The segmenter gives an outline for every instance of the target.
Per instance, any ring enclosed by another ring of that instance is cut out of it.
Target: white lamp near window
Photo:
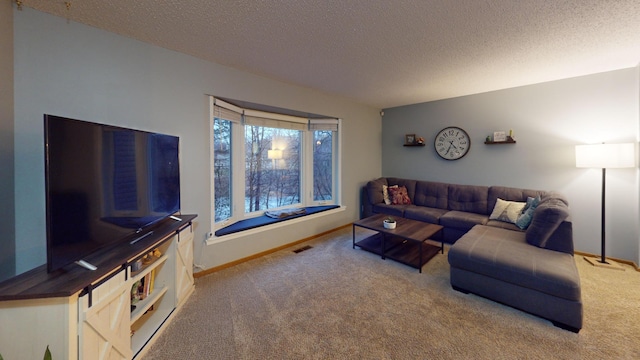
[[[267,155],[268,159],[275,160],[277,160],[282,159],[283,155],[283,151],[278,149],[274,149],[272,150],[268,150],[268,154]]]
[[[635,166],[635,151],[633,143],[613,144],[604,144],[585,145],[577,145],[575,149],[576,155],[576,167],[581,168],[602,168],[602,189],[601,212],[601,259],[585,257],[586,260],[595,266],[625,270],[614,262],[606,259],[605,252],[605,206],[606,172],[606,168],[627,168]]]

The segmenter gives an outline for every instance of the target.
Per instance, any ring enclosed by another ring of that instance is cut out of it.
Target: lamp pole
[[[602,193],[601,208],[602,206],[601,215],[601,258],[600,262],[604,264],[608,264],[606,260],[605,251],[605,200],[606,178],[606,168],[602,167]]]

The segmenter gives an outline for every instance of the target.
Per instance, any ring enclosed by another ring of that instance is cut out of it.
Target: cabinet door
[[[70,297],[56,298],[47,298],[5,301],[0,301],[0,356],[7,360],[18,359],[42,359],[48,346],[53,359],[78,359],[77,351],[78,345],[76,336],[78,323],[78,293]]]
[[[193,246],[194,234],[191,225],[183,230],[177,235],[176,258],[176,296],[178,307],[191,294],[194,288],[193,267]]]
[[[81,299],[81,304],[79,333],[80,359],[131,359],[132,353],[130,339],[130,281],[125,280],[126,272],[122,270],[92,290],[91,294],[84,295]]]

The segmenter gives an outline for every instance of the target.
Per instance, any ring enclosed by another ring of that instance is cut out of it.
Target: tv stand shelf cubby
[[[84,259],[98,268],[94,272],[74,264],[48,274],[45,265],[0,283],[0,323],[9,325],[0,330],[0,353],[5,359],[41,357],[48,345],[54,359],[132,359],[140,356],[194,290],[193,271],[193,220],[197,215],[179,215],[181,221],[169,219],[155,226],[152,234],[134,244],[124,243]]]

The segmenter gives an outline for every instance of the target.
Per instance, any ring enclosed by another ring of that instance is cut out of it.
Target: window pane
[[[221,221],[231,217],[231,207],[232,203],[231,198],[231,178],[232,174],[231,163],[231,122],[226,120],[215,118],[214,123],[214,193],[215,222]]]
[[[247,213],[300,203],[300,177],[301,131],[296,130],[269,128],[271,127],[245,125],[245,211]]]
[[[333,136],[332,131],[322,130],[320,131],[314,131],[313,171],[313,200],[315,201],[332,200],[332,180]]]

